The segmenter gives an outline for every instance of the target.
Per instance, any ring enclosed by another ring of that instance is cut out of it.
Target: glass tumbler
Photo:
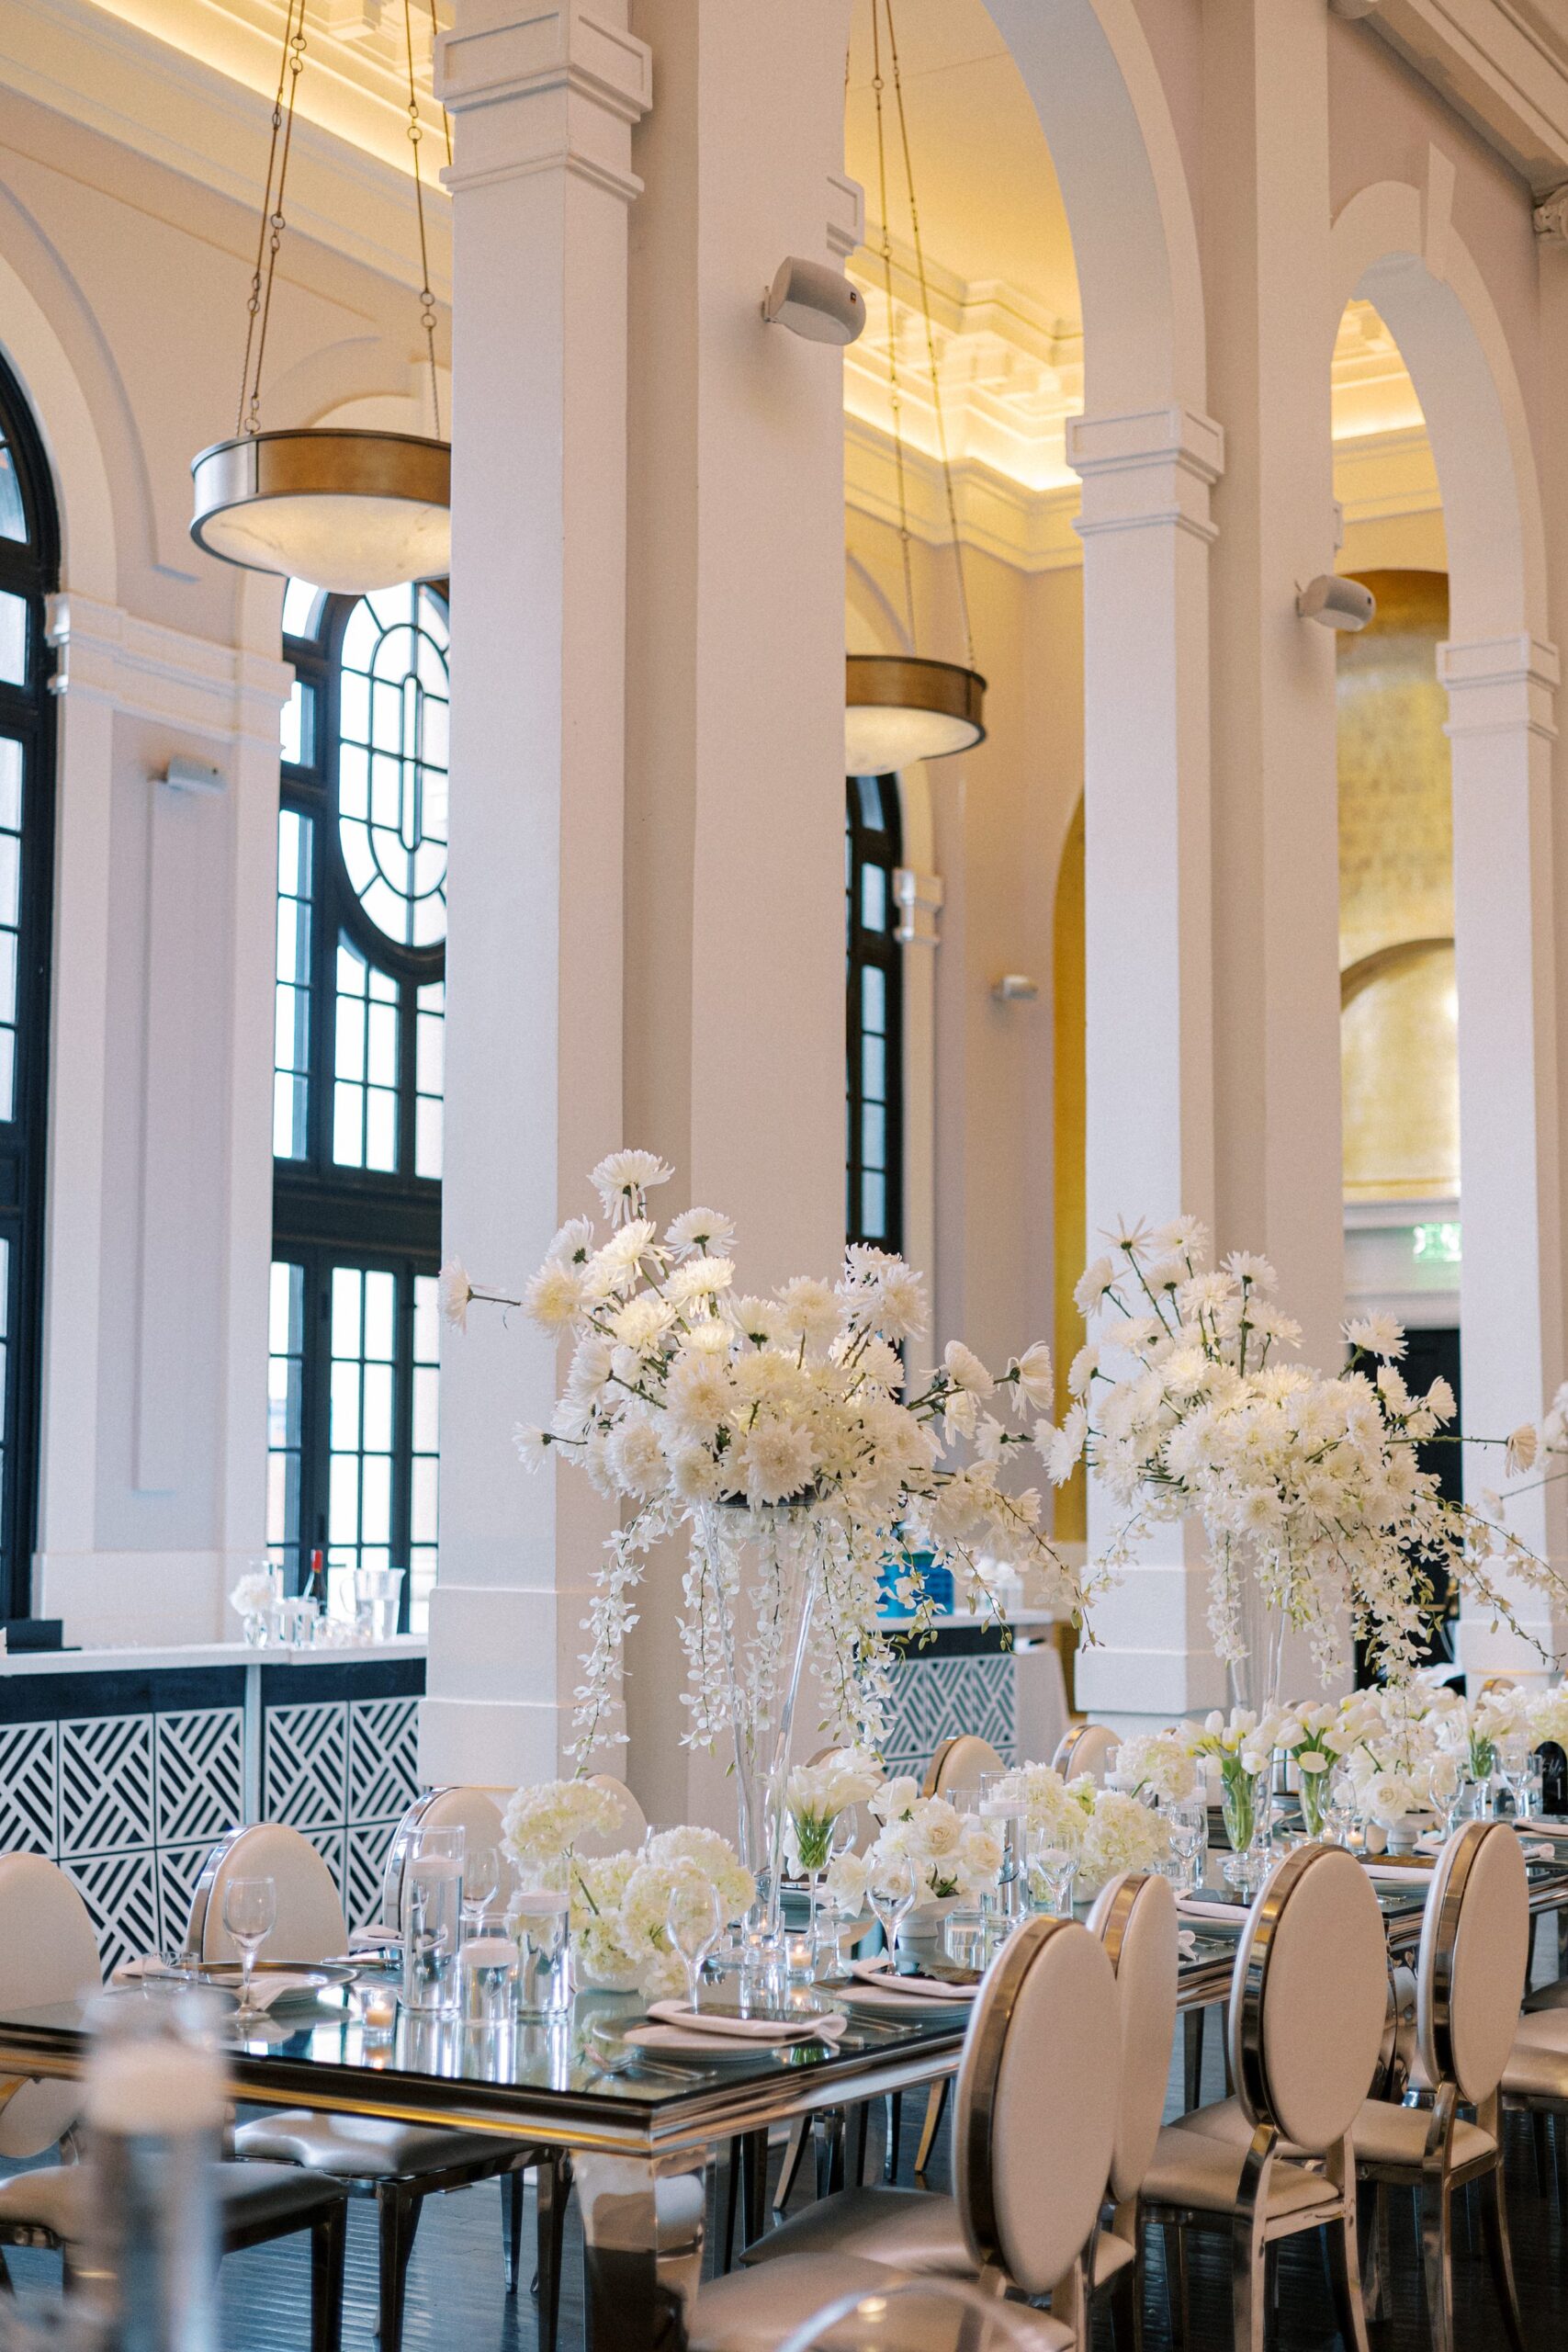
[[[455,2015],[459,2006],[458,1962],[461,1936],[464,1830],[457,1826],[428,1829],[420,1835],[408,1866],[403,1942],[403,2004],[409,2011]]]
[[[519,1951],[508,1937],[499,1934],[475,1936],[460,1947],[459,1962],[462,2015],[465,2024],[471,2028],[491,2029],[511,2024],[514,2018]]]
[[[513,1897],[509,1909],[517,1961],[516,2002],[519,2014],[527,2018],[547,2018],[564,2012],[570,2005],[572,1992],[570,1954],[570,1899],[566,1892],[551,1889],[525,1890]]]

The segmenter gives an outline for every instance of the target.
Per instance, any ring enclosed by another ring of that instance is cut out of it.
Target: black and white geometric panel
[[[949,1657],[910,1657],[895,1671],[893,1706],[886,1753],[888,1771],[922,1776],[936,1747],[946,1738],[965,1733],[987,1739],[1010,1764],[1015,1760],[1016,1733],[1015,1662],[1011,1653]]]
[[[243,1807],[243,1711],[236,1707],[161,1713],[154,1718],[157,1794],[154,1842],[159,1848],[200,1840],[209,1843],[242,1822]]]
[[[58,1851],[58,1725],[52,1721],[0,1725],[0,1852],[31,1852],[53,1857]]]
[[[125,1960],[158,1950],[159,1928],[154,1855],[145,1848],[141,1850],[87,1858],[60,1858],[82,1894],[93,1923],[106,1977]]]
[[[350,1702],[348,1792],[346,1819],[351,1823],[378,1823],[398,1817],[417,1794],[418,1699],[405,1696]]]
[[[265,1714],[262,1809],[264,1818],[305,1829],[319,1826],[341,1826],[346,1818],[348,1702],[338,1701],[299,1705],[268,1707]]]
[[[206,1839],[197,1844],[159,1848],[154,1854],[159,1924],[158,1949],[166,1951],[186,1950],[193,1898],[200,1874],[213,1840]]]
[[[382,1917],[382,1877],[387,1853],[398,1826],[396,1818],[376,1825],[363,1825],[347,1833],[346,1885],[343,1889],[344,1906],[351,1930],[378,1923]]]
[[[149,1844],[153,1817],[153,1717],[127,1714],[63,1722],[60,1726],[59,1797],[59,1852],[62,1860],[79,1854],[109,1852]]]

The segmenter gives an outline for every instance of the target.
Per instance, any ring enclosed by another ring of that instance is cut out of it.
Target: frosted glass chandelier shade
[[[986,680],[975,671],[957,664],[912,656],[847,656],[846,718],[846,773],[852,775],[891,774],[920,761],[943,758],[971,748],[985,739],[983,718]]]
[[[362,594],[406,582],[445,578],[450,571],[450,447],[445,441],[416,435],[348,429],[316,428],[252,434],[213,445],[192,460],[195,507],[190,535],[208,552],[235,565],[299,579],[333,593]]]

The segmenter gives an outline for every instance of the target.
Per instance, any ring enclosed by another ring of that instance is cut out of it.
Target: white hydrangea
[[[580,1838],[589,1835],[602,1838],[613,1834],[620,1820],[620,1804],[614,1791],[598,1787],[587,1779],[558,1780],[520,1787],[508,1802],[502,1820],[502,1844],[505,1851],[527,1871],[551,1865],[570,1855]]]
[[[1129,1792],[1110,1787],[1096,1792],[1080,1848],[1077,1884],[1080,1893],[1092,1893],[1121,1871],[1142,1872],[1155,1869],[1169,1853],[1168,1829],[1157,1811]]]
[[[1195,1757],[1181,1733],[1169,1729],[1155,1733],[1123,1737],[1117,1751],[1114,1781],[1116,1787],[1134,1795],[1145,1792],[1160,1803],[1182,1803],[1192,1797],[1198,1791],[1199,1776]]]

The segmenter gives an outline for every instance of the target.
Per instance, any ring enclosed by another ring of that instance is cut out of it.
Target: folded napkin
[[[1370,1876],[1375,1880],[1390,1883],[1431,1885],[1434,1874],[1430,1864],[1403,1862],[1374,1856],[1364,1860]]]
[[[860,1984],[889,1995],[896,2003],[899,1999],[916,1999],[925,2003],[935,2001],[967,2003],[974,2001],[979,1985],[955,1984],[938,1978],[894,1972],[889,1966],[886,1952],[865,1960],[856,1960],[851,1963],[851,1975]]]
[[[649,2011],[649,2023],[629,2029],[624,2038],[627,2042],[652,2049],[698,2049],[716,2040],[756,2043],[775,2048],[805,2041],[837,2039],[845,2030],[849,2020],[842,2011],[826,2012],[795,2020],[724,2016],[711,2011],[694,2011],[683,1999],[669,1999],[651,2003]]]
[[[1197,1952],[1197,1937],[1195,1931],[1188,1928],[1180,1928],[1179,1932],[1179,1957],[1184,1959],[1195,1959]]]
[[[1555,1848],[1549,1838],[1537,1838],[1537,1825],[1532,1825],[1529,1838],[1520,1837],[1521,1852],[1526,1861],[1556,1860]],[[1432,1831],[1424,1834],[1416,1840],[1417,1851],[1436,1854],[1441,1851],[1449,1840],[1443,1832]]]
[[[1215,1897],[1208,1897],[1189,1894],[1178,1894],[1177,1900],[1178,1913],[1191,1917],[1238,1925],[1247,1917],[1247,1906]]]
[[[350,1953],[382,1949],[400,1944],[399,1931],[384,1924],[350,1929],[349,1947]]]
[[[319,1990],[319,1982],[313,1975],[279,1971],[255,1975],[252,1986],[252,2007],[257,2010],[266,2010],[281,1999]],[[124,1962],[112,1973],[111,1984],[129,1984],[163,1979],[175,1983],[192,1981],[185,1970],[172,1967],[158,1955],[147,1954]],[[239,1970],[235,1962],[232,1983],[225,1982],[216,1989],[239,1993]]]

